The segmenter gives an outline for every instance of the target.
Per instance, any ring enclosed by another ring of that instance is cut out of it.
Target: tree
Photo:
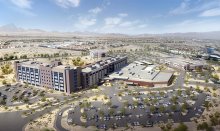
[[[212,105],[209,101],[205,101],[204,104],[204,108],[205,106],[208,111],[210,109],[208,108],[212,106]]]
[[[203,130],[208,128],[209,126],[207,122],[203,122],[203,123],[198,125],[197,128],[197,130]]]
[[[99,114],[102,118],[104,116],[104,112],[101,110],[100,109]]]
[[[144,103],[146,104],[150,103],[149,102],[148,98],[144,98]]]
[[[22,55],[21,54],[20,59],[27,59],[27,55]]]
[[[44,97],[40,100],[43,102],[45,102],[46,101],[46,97]]]
[[[4,60],[8,60],[8,54],[5,54],[4,56]]]
[[[195,90],[198,92],[201,92],[201,90],[199,86],[197,85]]]
[[[87,116],[86,112],[84,112],[80,115],[85,119],[87,118]]]
[[[80,59],[82,58],[78,57],[77,58],[72,60],[72,64],[75,66],[83,66],[84,64],[84,62]]]
[[[177,96],[173,96],[171,99],[171,102],[176,103],[177,103],[178,97]]]
[[[159,92],[160,96],[164,96],[166,94],[162,91]]]
[[[219,76],[216,74],[215,74],[211,76],[213,77],[213,78],[218,81],[219,80]]]
[[[213,96],[216,97],[217,97],[217,95],[214,91]]]
[[[39,95],[42,97],[46,96],[45,95],[44,91],[41,91]]]
[[[18,100],[18,98],[15,94],[12,98],[13,102],[14,101]]]
[[[154,106],[150,106],[150,110],[151,112],[155,112],[156,108]]]
[[[138,101],[134,101],[133,103],[136,108],[138,105]]]
[[[176,111],[177,107],[176,105],[172,105],[171,108],[171,110]]]
[[[185,94],[189,96],[191,94],[190,89],[187,88],[185,92],[187,93]]]
[[[181,96],[182,92],[179,88],[177,92],[178,96]]]
[[[1,69],[3,74],[9,74],[13,72],[13,70],[9,64],[6,64],[2,66]]]
[[[183,123],[181,123],[177,126],[179,127],[177,127],[172,131],[188,131],[188,127]]]
[[[6,105],[6,101],[4,99],[0,99],[0,105]]]
[[[204,87],[204,89],[207,93],[208,92],[210,91],[208,87]]]
[[[166,110],[164,106],[160,106],[159,110],[161,111],[159,112],[165,112],[165,110]]]
[[[110,101],[106,103],[108,104],[106,105],[111,106],[112,104],[112,102]]]
[[[15,59],[14,58],[13,54],[12,56],[11,54],[8,59],[11,60]]]
[[[207,84],[209,82],[208,78],[206,78],[205,81]]]
[[[184,112],[189,106],[185,101],[181,107],[181,110]]]
[[[4,85],[8,84],[7,83],[6,80],[3,80],[2,83]]]
[[[55,53],[54,52],[53,57],[59,57],[59,53]]]
[[[29,100],[26,96],[23,100],[24,103],[28,103],[29,101]]]
[[[121,108],[121,112],[124,116],[126,113],[126,109],[125,108]]]
[[[109,111],[109,114],[112,115],[113,115],[115,111],[113,111],[115,110],[111,108]]]

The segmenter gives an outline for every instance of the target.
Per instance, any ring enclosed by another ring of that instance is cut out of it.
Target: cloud
[[[207,10],[201,13],[200,16],[203,17],[207,17],[220,16],[220,8],[216,8],[208,10]]]
[[[91,9],[87,12],[94,14],[97,14],[101,12],[103,10],[99,7],[95,7],[97,8]]]
[[[118,13],[116,17],[108,17],[104,19],[104,25],[99,28],[98,31],[104,33],[116,33],[131,34],[140,33],[146,31],[147,24],[143,23],[143,21],[137,20],[127,20],[129,19],[125,16],[129,16],[127,14],[125,15],[120,15]]]
[[[19,8],[13,8],[15,11],[24,15],[31,16],[36,16],[36,14],[32,12],[31,8],[32,10],[32,4],[33,4],[32,0],[10,0],[11,3],[18,7]]]
[[[126,21],[122,23],[121,22],[120,26],[125,27],[132,26],[133,22],[129,21]]]
[[[74,7],[78,7],[80,3],[80,0],[55,0],[57,5],[59,5],[61,7],[65,8]]]
[[[95,18],[81,17],[79,17],[77,22],[76,22],[74,26],[75,26],[75,28],[82,30],[84,30],[90,27],[91,26],[95,25],[97,21]]]
[[[133,21],[123,21],[118,25],[121,27],[130,27],[128,28],[132,27],[136,27],[139,26],[140,22],[139,20],[135,20]]]
[[[109,18],[105,18],[104,22],[105,20],[105,26],[115,26],[119,24],[120,22],[121,24],[122,19],[119,17],[107,17]]]
[[[137,26],[139,28],[146,28],[147,26],[147,24],[142,24]]]
[[[95,24],[96,24],[96,19],[92,18],[93,19],[83,18],[80,17],[79,20],[82,25],[91,26]]]
[[[13,4],[21,8],[28,9],[32,8],[31,7],[31,3],[32,4],[31,0],[10,0]]]
[[[121,13],[119,14],[118,15],[118,16],[123,17],[127,17],[129,15],[126,13]]]
[[[173,15],[184,14],[188,12],[189,10],[189,4],[190,6],[189,0],[185,0],[180,4],[181,5],[176,8],[170,11],[169,14]]]
[[[211,1],[207,0],[184,0],[179,6],[174,9],[173,9],[169,11],[169,15],[176,15],[187,14],[192,13],[199,12],[212,9],[215,8],[219,8],[220,6],[220,0],[209,0]]]

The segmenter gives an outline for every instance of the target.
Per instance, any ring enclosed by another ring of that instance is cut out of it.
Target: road
[[[60,113],[56,114],[56,116],[54,124],[55,129],[57,129],[59,131],[69,131],[67,130],[66,129],[62,127],[61,122],[62,116],[59,116],[59,114]],[[63,108],[58,112],[63,112],[62,113],[66,110],[70,108],[69,105],[68,107]]]

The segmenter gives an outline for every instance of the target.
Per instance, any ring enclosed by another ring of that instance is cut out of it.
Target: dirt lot
[[[21,48],[12,48],[4,49],[0,49],[0,57],[2,57],[6,54],[10,54],[9,55],[11,54],[19,56],[24,55],[30,56],[34,56],[34,54],[47,54],[45,53],[50,54],[59,53],[63,54],[61,53],[67,53],[73,55],[81,55],[81,52],[77,51],[68,50],[56,49],[49,48],[39,47],[25,47]]]

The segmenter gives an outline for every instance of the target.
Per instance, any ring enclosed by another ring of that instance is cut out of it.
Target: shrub
[[[4,85],[8,84],[7,83],[6,80],[3,80],[2,83]]]

